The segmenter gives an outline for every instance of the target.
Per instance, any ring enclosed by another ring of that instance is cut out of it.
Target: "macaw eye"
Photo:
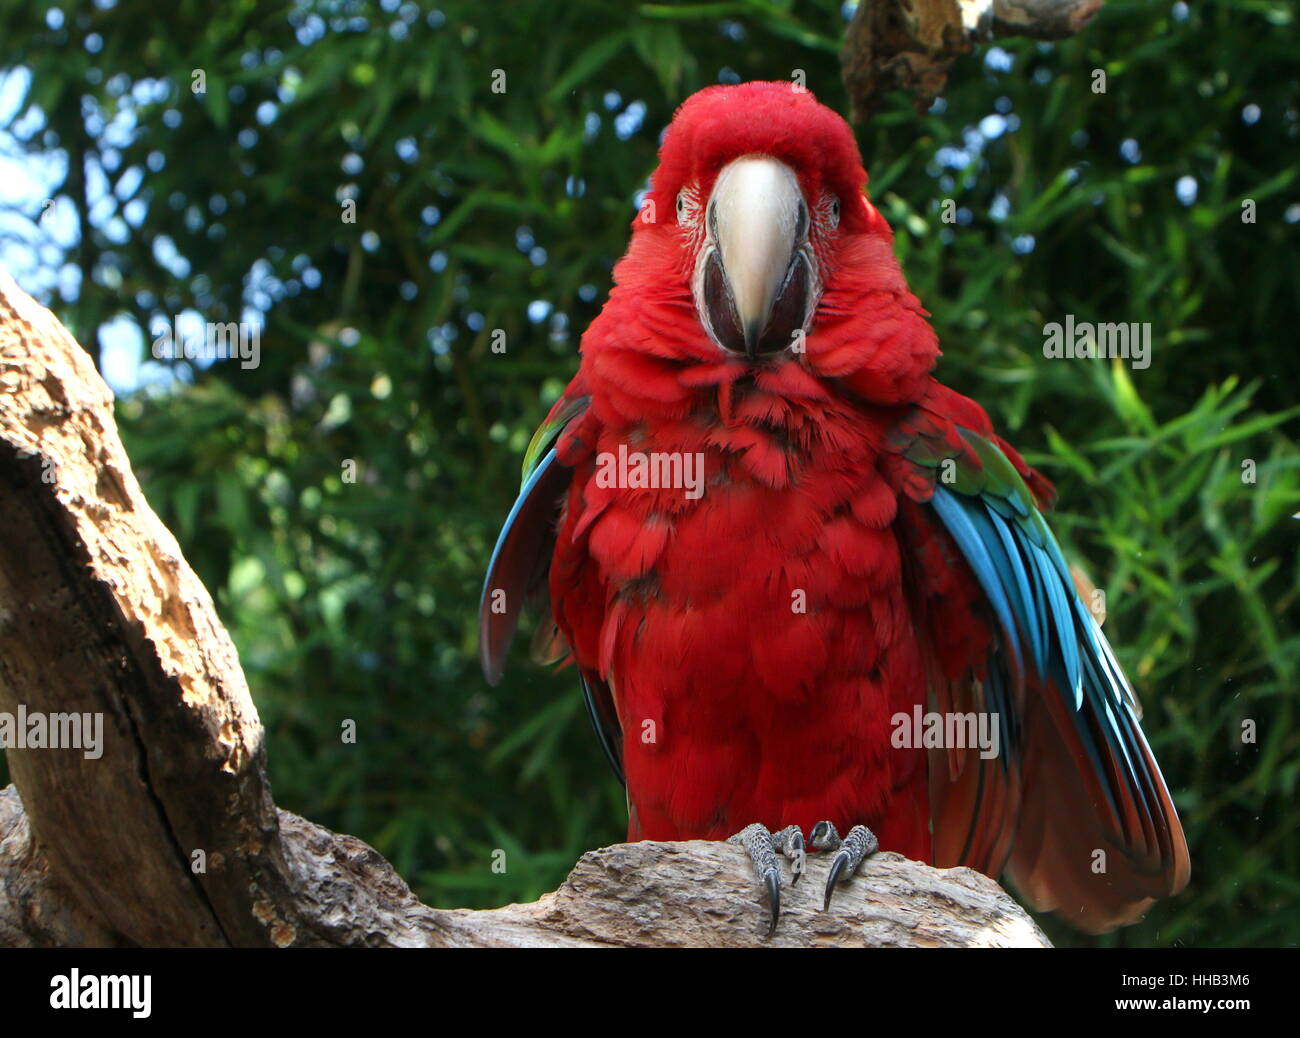
[[[838,227],[840,221],[841,209],[841,204],[840,199],[836,198],[831,201],[829,216],[830,227],[834,229]]]
[[[676,213],[679,224],[685,221],[687,214],[688,206],[685,189],[679,192],[676,201]]]

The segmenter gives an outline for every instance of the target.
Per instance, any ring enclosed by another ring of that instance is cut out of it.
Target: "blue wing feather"
[[[481,666],[489,684],[495,686],[503,675],[505,657],[518,626],[525,605],[530,598],[545,600],[546,582],[555,543],[555,520],[573,472],[558,459],[556,444],[567,422],[581,413],[586,398],[578,398],[554,421],[543,424],[528,451],[521,490],[503,525],[490,559],[479,602],[479,644]],[[609,687],[598,676],[578,671],[585,707],[607,760],[620,781],[625,781],[621,761],[621,732]]]
[[[558,464],[556,448],[551,448],[525,480],[499,534],[485,577],[479,603],[480,661],[489,684],[497,685],[503,673],[504,657],[518,625],[524,603],[540,571],[549,565],[549,548],[553,533],[549,529],[562,487],[568,478],[568,470]]]
[[[942,488],[936,488],[931,504],[957,543],[985,593],[1004,632],[1011,633],[1016,630],[1009,601],[986,545],[972,519],[972,514],[962,499]],[[1009,638],[1006,643],[1012,654],[1016,674],[1024,671],[1017,638]]]
[[[1023,761],[1033,784],[1054,783],[1021,804],[1031,819],[1023,848],[1017,837],[1007,868],[1038,907],[1058,907],[1063,901],[1090,926],[1102,929],[1135,918],[1149,900],[1182,889],[1189,871],[1185,840],[1160,770],[1139,725],[1137,700],[1097,622],[1076,591],[1067,560],[1021,479],[992,442],[961,430],[982,463],[955,486],[935,485],[930,504],[976,579],[999,631],[986,661],[982,710],[998,712],[1004,769]],[[1124,871],[1098,882],[1079,864],[1096,848],[1111,846],[1123,851]],[[1084,889],[1094,890],[1098,904],[1086,909]],[[977,813],[983,802],[978,789],[968,802]],[[1050,805],[1074,805],[1068,817]],[[965,839],[968,847],[978,819],[973,818]]]

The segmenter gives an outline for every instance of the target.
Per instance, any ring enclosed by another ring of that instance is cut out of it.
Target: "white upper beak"
[[[796,175],[788,165],[768,156],[750,155],[733,160],[719,174],[710,199],[712,230],[747,343],[755,343],[764,330],[799,241],[802,194]]]

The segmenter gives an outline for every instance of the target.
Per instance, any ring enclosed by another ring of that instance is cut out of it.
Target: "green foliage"
[[[487,690],[475,664],[478,585],[532,430],[575,369],[578,337],[601,305],[662,128],[685,95],[718,79],[787,78],[800,69],[820,100],[845,111],[837,59],[845,13],[829,0],[692,3],[372,3],[367,0],[95,5],[0,0],[0,68],[30,68],[30,92],[9,126],[30,155],[72,156],[54,195],[92,213],[78,244],[49,243],[34,204],[0,210],[0,239],[37,245],[43,271],[66,263],[79,279],[26,278],[88,344],[117,316],[143,329],[191,308],[213,322],[264,315],[260,366],[171,364],[172,381],[123,395],[119,421],[149,497],[214,595],[238,644],[267,730],[272,780],[280,805],[371,842],[434,904],[483,906],[530,898],[555,885],[581,850],[620,839],[626,812],[582,713],[572,673],[541,673],[519,652],[501,688]],[[1056,45],[1010,40],[956,64],[944,101],[921,115],[899,96],[860,132],[874,199],[896,229],[898,256],[946,345],[942,377],[980,401],[1062,492],[1054,524],[1065,546],[1108,594],[1108,634],[1146,704],[1146,726],[1183,813],[1192,849],[1193,886],[1138,926],[1094,942],[1049,924],[1062,943],[1235,945],[1294,943],[1300,933],[1296,598],[1297,410],[1300,45],[1292,6],[1279,0],[1188,5],[1112,0],[1081,37]],[[1080,321],[1151,323],[1151,366],[1043,357],[1044,326],[1070,314]],[[357,721],[357,745],[340,740],[344,720]],[[506,873],[489,869],[494,848],[506,851]],[[1259,741],[1242,743],[1242,721],[1254,721]]]

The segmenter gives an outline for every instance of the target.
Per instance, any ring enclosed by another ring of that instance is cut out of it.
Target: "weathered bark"
[[[862,122],[876,110],[884,93],[897,88],[914,91],[918,110],[925,110],[942,91],[950,68],[955,59],[972,51],[977,44],[999,37],[1024,36],[1042,40],[1059,40],[1079,32],[1101,8],[1103,0],[861,0],[848,30],[841,54],[843,77],[850,97],[853,121]]]
[[[585,853],[560,888],[535,902],[482,911],[436,909],[422,904],[377,852],[353,837],[337,835],[281,810],[278,836],[296,897],[296,943],[351,947],[864,947],[1050,947],[1044,935],[1022,909],[990,879],[969,869],[937,870],[884,851],[865,862],[856,878],[840,889],[830,912],[819,911],[828,858],[813,859],[803,882],[783,891],[783,915],[775,936],[766,936],[767,915],[743,852],[732,845],[706,842],[622,844]],[[51,874],[43,852],[32,839],[15,789],[0,790],[0,947],[119,946],[128,943],[102,926]]]
[[[823,945],[1046,945],[1043,935],[1024,912],[990,880],[967,869],[941,871],[889,854],[877,855],[839,895],[830,913],[816,912],[820,860],[800,887],[788,889],[780,930],[771,942],[745,855],[737,846],[706,843],[620,845],[585,854],[561,889],[533,904],[476,912],[425,907],[374,849],[275,808],[266,778],[262,730],[234,649],[208,594],[146,501],[130,468],[113,420],[112,397],[90,359],[53,316],[0,274],[0,713],[102,717],[100,749],[9,747],[5,752],[16,786],[0,792],[0,946],[148,946]]]
[[[175,540],[148,506],[129,465],[113,419],[112,396],[87,355],[54,317],[0,273],[0,692],[0,711],[36,710],[103,717],[103,755],[93,760],[77,750],[9,749],[6,755],[35,839],[47,850],[50,867],[87,910],[123,939],[142,944],[283,943],[293,901],[275,837],[276,814],[264,776],[262,730],[232,644],[204,587],[185,561]],[[206,871],[195,875],[190,864],[200,850],[206,858]]]

